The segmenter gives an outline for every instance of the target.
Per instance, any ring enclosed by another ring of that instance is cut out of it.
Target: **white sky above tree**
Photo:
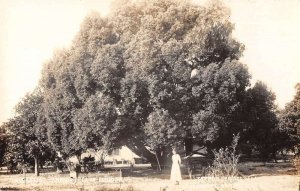
[[[109,0],[50,0],[0,0],[0,92],[0,124],[14,115],[14,107],[27,92],[32,91],[37,84],[40,77],[40,73],[43,63],[52,56],[53,51],[58,48],[68,47],[77,32],[84,17],[92,11],[97,11],[104,16],[108,14],[110,2]],[[298,46],[300,43],[300,0],[269,0],[265,1],[257,0],[226,0],[225,3],[231,10],[231,19],[235,26],[234,36],[241,42],[245,44],[246,48],[244,55],[241,59],[243,63],[247,64],[253,80],[252,85],[258,80],[265,82],[277,96],[277,103],[282,109],[287,102],[291,101],[295,93],[295,84],[300,81],[300,58],[297,53],[299,52]],[[204,0],[195,0],[193,1],[201,4]]]

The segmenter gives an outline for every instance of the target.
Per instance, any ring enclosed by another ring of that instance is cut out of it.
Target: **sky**
[[[14,107],[26,93],[31,91],[37,86],[40,76],[41,69],[44,62],[51,57],[54,50],[69,46],[73,38],[79,30],[80,24],[86,15],[93,11],[97,11],[104,16],[109,13],[110,4],[110,0],[0,0],[0,124],[14,115]],[[300,0],[268,0],[264,1],[258,0],[225,0],[225,4],[231,9],[231,20],[235,25],[234,36],[245,45],[246,49],[241,61],[247,65],[252,76],[252,85],[258,80],[263,81],[277,96],[276,104],[282,109],[287,102],[292,100],[295,93],[295,84],[300,81],[300,57],[298,56],[300,41]],[[204,0],[193,0],[198,3],[203,3]]]

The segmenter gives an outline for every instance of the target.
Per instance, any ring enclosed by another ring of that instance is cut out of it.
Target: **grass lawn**
[[[232,178],[217,178],[206,176],[202,176],[196,174],[194,179],[188,179],[188,175],[183,175],[184,180],[178,185],[172,184],[169,180],[169,172],[167,171],[160,172],[150,169],[137,169],[132,172],[125,172],[121,178],[119,171],[110,171],[99,173],[81,173],[77,180],[69,177],[69,173],[58,174],[54,172],[41,173],[39,177],[35,177],[33,173],[21,174],[0,174],[0,190],[65,190],[84,190],[107,191],[135,191],[139,190],[144,191],[159,191],[164,189],[170,191],[183,191],[181,190],[190,191],[198,190],[213,191],[232,191],[236,190],[247,191],[299,191],[299,185],[300,177],[292,166],[287,163],[270,164],[260,163],[242,163],[240,166],[240,170],[243,175],[244,176]]]

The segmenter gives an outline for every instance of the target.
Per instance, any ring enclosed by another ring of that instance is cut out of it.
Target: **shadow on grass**
[[[117,188],[104,188],[106,187],[95,189],[95,191],[141,191],[139,190],[138,190],[132,187],[133,186],[128,186],[128,187],[123,189]]]
[[[109,188],[103,187],[95,189],[95,191],[140,191],[136,189],[135,189],[131,186],[127,186],[129,187],[121,189],[119,188]],[[25,191],[28,189],[23,189],[12,187],[2,187],[1,189],[0,187],[0,191]],[[33,189],[36,190],[40,190],[38,189]],[[81,190],[80,188],[79,190]]]
[[[142,177],[153,178],[157,178],[168,179],[170,175],[170,170],[164,170],[160,171],[151,169],[136,169],[133,171],[132,172],[128,169],[124,170],[122,170],[122,173],[123,177]]]
[[[23,190],[18,188],[12,187],[1,187],[0,190],[3,191],[18,191]]]

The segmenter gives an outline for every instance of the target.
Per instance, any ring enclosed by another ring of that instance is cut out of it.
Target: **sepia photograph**
[[[300,59],[299,55],[300,35],[300,0],[86,0],[0,0],[0,191],[177,191],[300,191]]]

